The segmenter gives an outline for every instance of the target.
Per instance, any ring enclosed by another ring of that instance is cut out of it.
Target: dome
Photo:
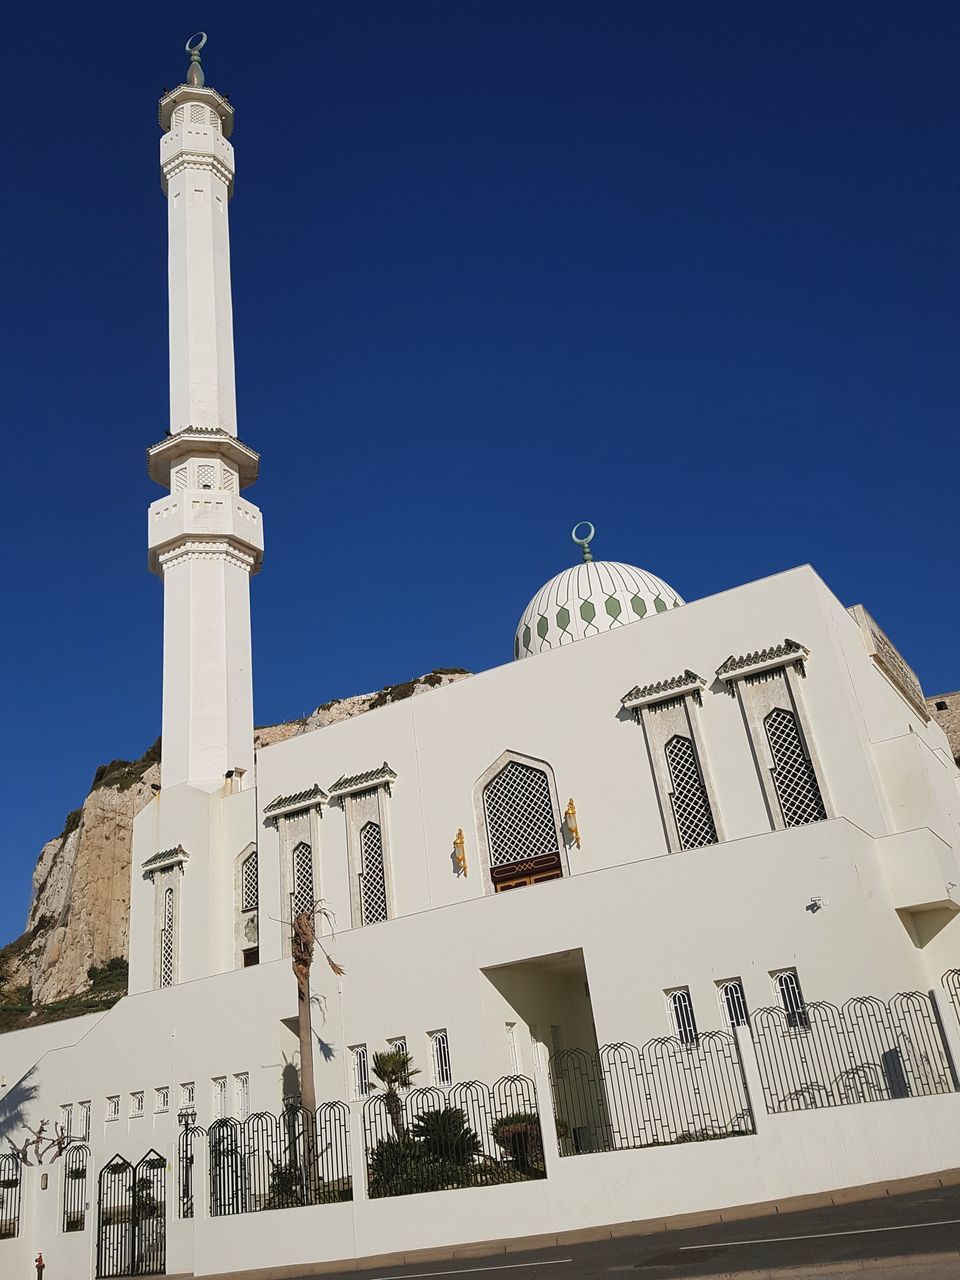
[[[584,562],[556,575],[539,590],[526,607],[517,626],[514,648],[514,658],[525,658],[665,612],[684,603],[675,590],[655,575],[634,566],[618,562],[593,560],[589,548],[593,527],[588,538],[576,538],[580,524],[573,530],[574,540],[583,547]]]

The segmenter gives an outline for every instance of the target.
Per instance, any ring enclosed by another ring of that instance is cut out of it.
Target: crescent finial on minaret
[[[186,43],[185,50],[190,56],[191,61],[187,72],[186,83],[193,87],[203,87],[205,82],[204,74],[201,63],[200,51],[207,42],[207,36],[205,32],[199,31],[190,37]]]

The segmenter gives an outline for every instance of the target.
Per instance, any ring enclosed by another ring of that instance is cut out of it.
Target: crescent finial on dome
[[[573,542],[582,548],[583,558],[584,563],[590,563],[593,559],[592,553],[590,549],[590,543],[595,536],[595,529],[592,523],[588,521],[581,521],[576,524],[571,532],[571,537]],[[578,536],[578,531],[584,528],[588,531],[584,536]]]

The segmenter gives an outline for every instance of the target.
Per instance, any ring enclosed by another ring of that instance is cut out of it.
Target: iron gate
[[[103,1278],[165,1274],[165,1182],[166,1158],[150,1150],[136,1166],[116,1154],[101,1170],[98,1182],[97,1276]]]
[[[17,1236],[19,1232],[21,1185],[21,1164],[17,1155],[0,1155],[0,1239],[12,1238]]]

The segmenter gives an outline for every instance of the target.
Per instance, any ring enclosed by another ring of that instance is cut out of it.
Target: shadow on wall
[[[29,1071],[0,1098],[0,1143],[7,1145],[26,1124],[26,1106],[37,1096],[37,1088],[31,1081],[36,1069],[32,1066]]]

